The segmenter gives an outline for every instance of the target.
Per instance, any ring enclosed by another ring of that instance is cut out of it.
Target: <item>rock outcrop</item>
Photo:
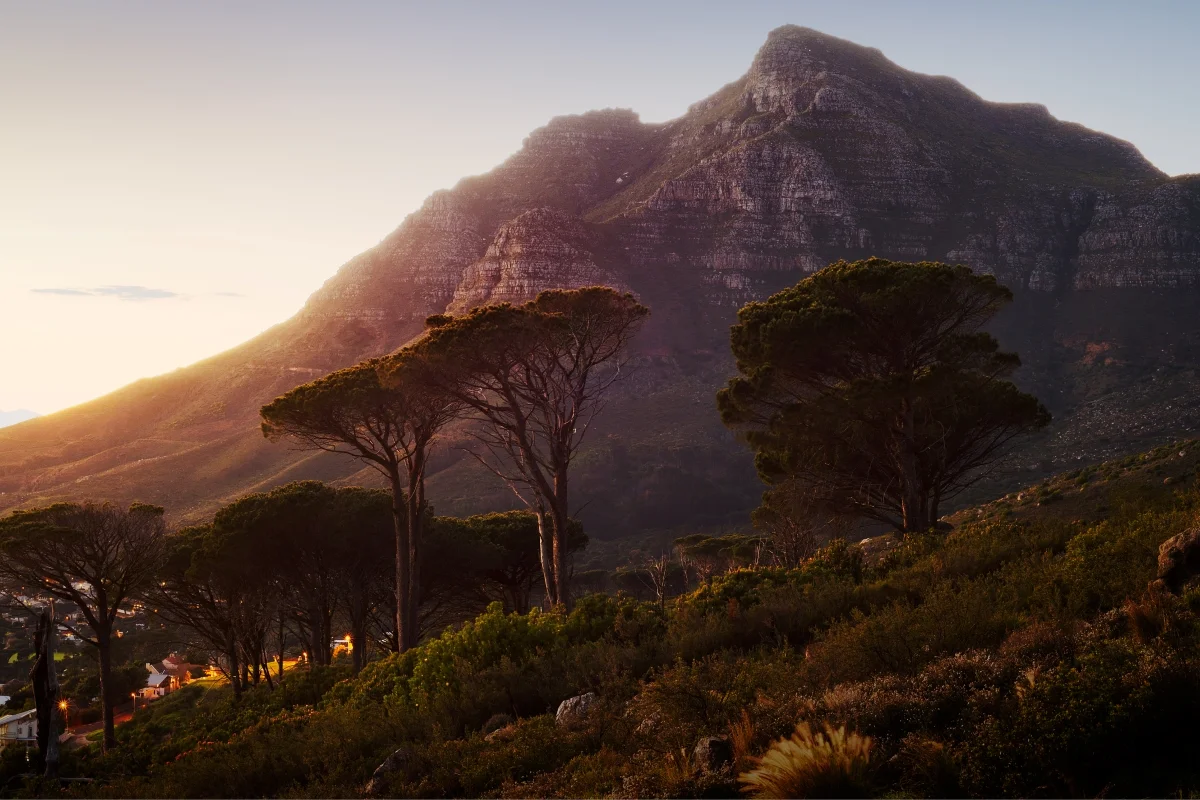
[[[500,226],[483,257],[469,266],[463,274],[447,310],[451,313],[459,313],[480,305],[507,302],[519,303],[532,298],[546,288],[577,288],[594,285],[608,285],[626,291],[625,281],[615,272],[599,266],[592,251],[596,239],[581,220],[547,208],[538,208],[525,213]]]
[[[591,691],[583,694],[569,698],[561,702],[556,711],[555,721],[558,726],[566,726],[578,724],[585,720],[598,699],[597,695]]]
[[[1174,593],[1180,592],[1188,581],[1200,575],[1200,527],[1190,529],[1163,542],[1159,548],[1157,580],[1161,582],[1165,588]]]
[[[727,737],[710,736],[701,738],[694,747],[693,755],[696,766],[704,773],[710,773],[717,772],[731,765],[734,759],[734,755],[731,743]]]
[[[413,765],[413,754],[411,749],[407,747],[401,747],[388,756],[375,770],[364,790],[364,794],[369,797],[386,796],[391,781],[399,777],[404,778]]]

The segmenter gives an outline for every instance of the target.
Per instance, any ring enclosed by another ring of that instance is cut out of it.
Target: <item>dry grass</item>
[[[822,731],[816,732],[806,723],[800,723],[791,737],[777,741],[759,761],[757,768],[739,776],[744,792],[758,798],[840,798],[869,796],[872,740],[855,732],[847,732],[844,726],[835,729],[827,724]]]

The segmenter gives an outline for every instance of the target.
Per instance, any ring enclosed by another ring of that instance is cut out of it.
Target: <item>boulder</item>
[[[1158,566],[1158,578],[1167,589],[1177,594],[1191,578],[1200,575],[1200,527],[1196,527],[1179,534],[1163,542],[1159,549]]]
[[[413,752],[407,747],[401,747],[394,752],[377,767],[365,789],[365,795],[370,796],[380,796],[386,793],[392,778],[399,773],[406,773],[413,760]]]
[[[573,724],[583,720],[587,715],[589,710],[598,699],[597,695],[592,691],[563,700],[556,711],[556,724],[561,726]]]
[[[707,773],[717,772],[733,763],[733,751],[732,746],[727,737],[710,736],[702,738],[697,742],[693,753],[696,764],[701,771]]]

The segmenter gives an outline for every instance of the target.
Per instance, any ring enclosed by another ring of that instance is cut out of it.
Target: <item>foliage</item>
[[[99,778],[88,793],[115,796],[357,796],[382,760],[402,748],[404,766],[386,779],[383,792],[403,796],[734,796],[738,774],[756,775],[756,791],[796,794],[881,793],[893,796],[1190,795],[1200,789],[1200,772],[1190,757],[1200,740],[1192,721],[1200,708],[1200,586],[1190,585],[1177,597],[1152,587],[1159,543],[1194,524],[1200,501],[1193,488],[1179,484],[1167,494],[1127,490],[1099,519],[1061,519],[1059,503],[1017,516],[972,512],[952,532],[907,534],[882,561],[867,562],[860,547],[836,539],[796,569],[739,568],[660,606],[600,595],[580,599],[572,613],[507,613],[498,602],[468,623],[370,664],[356,677],[317,670],[292,674],[273,692],[259,686],[235,703],[228,688],[178,692],[118,729],[122,743],[106,757],[90,750],[69,768]],[[735,763],[717,770],[701,770],[693,751],[699,737],[728,736]],[[580,725],[557,726],[553,714],[561,700],[589,690],[599,698]]]
[[[752,796],[762,798],[854,798],[871,796],[870,767],[871,739],[845,729],[826,726],[823,731],[816,732],[806,723],[800,723],[791,737],[777,741],[760,760],[757,768],[740,776],[741,782]]]
[[[650,312],[632,296],[601,285],[570,290],[547,290],[523,305],[502,304],[479,307],[460,317],[441,315],[429,318],[425,336],[386,364],[387,382],[414,363],[421,383],[431,385],[469,410],[475,425],[470,429],[482,449],[476,457],[511,488],[541,519],[541,562],[551,604],[569,604],[566,556],[570,534],[570,466],[610,387],[623,376],[622,366],[629,360],[629,344]]]
[[[814,500],[835,512],[871,517],[906,531],[923,531],[937,523],[940,505],[974,482],[1013,436],[1043,427],[1050,415],[1037,400],[1005,380],[1020,363],[1015,354],[999,352],[997,341],[981,329],[1013,296],[990,275],[975,275],[966,267],[927,262],[901,263],[874,258],[853,263],[837,262],[761,302],[752,302],[741,309],[730,338],[739,373],[717,397],[724,422],[746,433],[761,477],[770,485],[795,480],[812,490]]]
[[[478,515],[466,518],[438,517],[433,520],[431,533],[435,539],[454,539],[459,545],[459,552],[445,553],[442,562],[453,570],[472,573],[471,578],[478,582],[489,596],[502,601],[507,609],[523,613],[529,610],[534,589],[543,579],[539,548],[539,528],[537,516],[529,511],[508,511]],[[570,520],[567,554],[574,554],[587,546],[588,539],[578,521]],[[436,565],[438,559],[430,558],[422,570],[427,576],[430,567]],[[469,550],[476,555],[475,559],[462,550]]]
[[[114,707],[118,700],[111,674],[112,645],[119,612],[126,603],[154,584],[165,555],[166,528],[162,508],[135,502],[125,510],[110,503],[59,503],[43,508],[16,511],[0,521],[0,581],[14,591],[38,591],[78,608],[81,618],[76,633],[97,652],[105,747],[114,745]]]
[[[457,401],[423,378],[419,369],[421,358],[405,348],[387,361],[387,381],[381,379],[382,360],[371,359],[299,387],[278,398],[261,409],[263,435],[270,439],[292,438],[307,448],[351,456],[381,472],[391,489],[395,539],[394,634],[398,649],[406,650],[419,640],[420,566],[426,511],[425,474],[430,452],[441,429],[454,419],[460,410]]]

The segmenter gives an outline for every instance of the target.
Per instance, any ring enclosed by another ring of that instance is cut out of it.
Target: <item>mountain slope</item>
[[[1027,361],[1019,380],[1044,398],[1062,420],[1018,467],[1045,471],[1173,435],[1200,417],[1190,403],[1200,349],[1200,324],[1190,321],[1200,275],[1200,178],[1167,178],[1127,143],[1054,118],[1041,106],[987,103],[953,80],[904,71],[874,51],[801,27],[774,30],[745,75],[668,124],[643,124],[632,111],[608,110],[552,120],[497,169],[436,193],[379,244],[347,263],[289,320],[233,350],[166,376],[145,380],[83,406],[0,431],[0,508],[57,497],[135,498],[165,504],[176,518],[193,518],[246,491],[301,477],[364,481],[355,463],[267,444],[256,431],[258,406],[301,382],[401,345],[417,333],[427,315],[493,301],[526,299],[544,288],[603,282],[634,290],[655,312],[640,343],[641,369],[615,400],[581,463],[585,521],[599,534],[739,520],[759,494],[748,457],[718,425],[711,395],[730,370],[725,333],[736,309],[836,259],[871,256],[958,261],[996,274],[1019,298],[995,329]],[[448,449],[435,466],[430,494],[441,512],[463,512],[508,503],[506,492]],[[1097,413],[1110,423],[1107,437],[1095,435]]]

